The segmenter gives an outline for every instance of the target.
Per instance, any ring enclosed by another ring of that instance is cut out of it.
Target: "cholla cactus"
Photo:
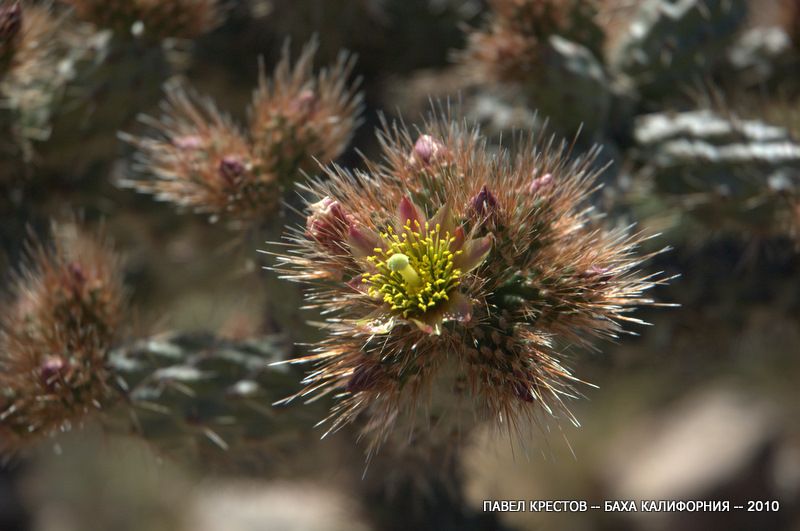
[[[627,315],[636,306],[654,303],[642,293],[661,281],[636,271],[643,259],[633,252],[643,237],[599,227],[586,204],[598,172],[593,167],[595,151],[571,161],[565,145],[522,136],[514,156],[505,147],[494,153],[476,131],[442,117],[429,121],[415,142],[404,128],[388,128],[381,137],[386,163],[367,163],[367,172],[351,173],[336,167],[327,170],[328,179],[315,181],[306,186],[313,197],[306,227],[289,237],[291,250],[280,256],[277,268],[289,279],[313,285],[307,301],[328,317],[324,326],[331,334],[316,347],[316,353],[298,361],[318,364],[305,380],[307,387],[293,398],[335,393],[341,398],[331,414],[333,430],[366,411],[374,448],[400,419],[414,421],[414,411],[430,411],[455,398],[473,416],[488,418],[513,431],[523,418],[535,418],[542,408],[557,417],[563,414],[574,421],[562,400],[576,395],[577,378],[562,364],[560,352],[571,344],[586,346],[596,337],[613,338],[622,332],[622,322],[641,322]],[[434,408],[416,409],[426,395]],[[437,423],[446,416],[438,408]]]
[[[722,234],[755,241],[788,235],[795,238],[800,230],[798,214],[800,199],[800,147],[791,128],[773,125],[782,121],[791,126],[791,108],[780,105],[759,112],[760,117],[772,118],[773,122],[742,118],[729,108],[724,114],[705,109],[675,113],[654,113],[637,117],[633,136],[637,142],[636,158],[644,166],[628,199],[630,204],[657,220],[671,221],[671,238],[691,240]]]
[[[586,46],[599,58],[604,34],[595,21],[597,10],[594,1],[566,0],[490,0],[491,13],[486,30],[475,30],[468,35],[468,48],[460,57],[461,61],[476,69],[480,78],[504,81],[520,81],[534,76],[541,65],[548,46],[548,37],[558,35]]]
[[[82,421],[89,413],[102,407],[113,393],[113,383],[106,365],[107,353],[117,338],[124,314],[125,296],[121,281],[119,260],[104,240],[82,233],[75,225],[53,226],[53,244],[32,243],[29,247],[27,260],[14,282],[13,297],[2,318],[0,339],[0,453],[10,453],[21,449],[52,433],[66,430]]]
[[[328,162],[336,158],[346,147],[356,126],[361,97],[348,82],[354,62],[344,53],[333,67],[314,76],[311,65],[317,44],[311,43],[304,49],[298,62],[292,68],[287,46],[271,80],[262,75],[260,85],[255,93],[248,134],[241,131],[230,119],[219,112],[210,100],[201,101],[175,86],[169,88],[162,119],[145,118],[145,122],[153,127],[155,133],[149,137],[121,136],[138,149],[136,170],[147,177],[123,182],[137,190],[197,211],[239,220],[261,220],[278,206],[282,186],[293,182],[316,160]]]
[[[222,10],[217,0],[62,0],[74,8],[78,17],[99,27],[110,29],[119,35],[145,36],[156,41],[168,37],[192,39],[209,31],[221,23]]]

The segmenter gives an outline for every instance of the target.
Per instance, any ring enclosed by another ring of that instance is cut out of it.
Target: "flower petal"
[[[455,265],[461,269],[463,273],[471,271],[480,265],[484,261],[491,250],[494,238],[492,234],[489,234],[484,237],[470,240],[465,243],[462,249],[463,253],[456,257],[454,261]]]
[[[354,290],[360,293],[364,294],[368,294],[368,284],[364,280],[364,275],[357,275],[347,282],[346,284]]]
[[[432,218],[430,225],[434,227],[438,224],[440,227],[439,234],[449,233],[450,235],[454,235],[456,230],[456,223],[449,203],[447,203],[441,207]]]
[[[398,207],[398,227],[396,227],[397,232],[402,232],[405,225],[409,222],[412,230],[416,230],[418,226],[421,234],[424,234],[426,218],[420,209],[407,197],[403,197]]]
[[[433,324],[429,324],[417,319],[409,319],[409,321],[418,327],[418,329],[430,335],[441,335],[441,323],[437,322]]]
[[[380,245],[380,239],[371,230],[351,224],[348,231],[347,241],[353,256],[360,258],[366,257],[375,254],[375,248]]]
[[[469,322],[472,317],[472,305],[470,299],[465,295],[459,292],[451,294],[446,309],[446,315],[449,320],[454,320],[463,323]]]
[[[454,241],[450,245],[450,251],[454,252],[461,249],[464,245],[466,236],[463,227],[459,225],[453,233]]]

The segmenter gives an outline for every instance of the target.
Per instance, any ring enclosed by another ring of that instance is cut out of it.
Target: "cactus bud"
[[[340,252],[345,249],[342,244],[346,240],[351,221],[351,217],[345,212],[340,203],[327,196],[320,201],[310,206],[311,212],[306,221],[306,232],[308,236],[318,242],[329,250],[335,252]]]
[[[228,183],[232,185],[239,181],[239,180],[244,174],[246,170],[246,166],[240,157],[227,155],[227,156],[223,157],[219,164],[218,170],[221,177]]]
[[[471,206],[476,215],[481,218],[490,216],[496,209],[498,205],[496,197],[492,193],[487,187],[486,185],[483,185],[479,193],[474,196],[471,201]]]
[[[55,392],[56,383],[64,377],[66,366],[65,360],[60,356],[52,356],[45,359],[42,363],[39,371],[40,379],[45,388],[50,392]]]
[[[421,165],[426,166],[434,162],[444,154],[446,147],[440,142],[429,135],[421,135],[417,140],[408,159],[409,163],[413,166]]]

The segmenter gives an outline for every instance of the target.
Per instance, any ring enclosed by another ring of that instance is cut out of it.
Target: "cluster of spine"
[[[73,224],[54,225],[51,243],[31,243],[19,272],[13,280],[12,293],[0,322],[0,453],[12,453],[34,443],[42,438],[79,424],[89,414],[102,408],[114,394],[114,382],[107,366],[107,354],[117,339],[124,315],[125,301],[118,258],[103,239],[84,233]]]
[[[313,43],[306,46],[296,64],[292,67],[287,46],[271,80],[262,73],[259,88],[255,91],[247,132],[238,126],[208,99],[200,99],[178,86],[171,86],[163,106],[164,114],[160,119],[145,117],[144,122],[154,130],[150,136],[123,135],[123,139],[137,149],[135,169],[141,177],[125,181],[126,185],[165,201],[200,212],[239,221],[265,219],[278,206],[283,188],[300,178],[303,170],[310,169],[317,160],[326,163],[332,161],[347,147],[357,123],[361,97],[349,81],[354,62],[347,54],[341,54],[338,63],[316,75],[313,71],[313,58],[317,44]]]
[[[169,37],[191,39],[199,36],[211,30],[221,23],[222,15],[222,8],[218,0],[62,0],[67,4],[72,6],[79,18],[104,29],[110,29],[119,35],[143,36],[150,39],[159,40]]]
[[[306,226],[289,236],[291,250],[281,255],[277,268],[288,279],[309,284],[308,303],[325,314],[327,335],[303,361],[317,364],[305,381],[308,386],[293,398],[333,394],[339,398],[330,417],[333,430],[367,411],[367,428],[375,448],[399,422],[413,426],[420,410],[435,411],[439,400],[457,399],[459,412],[492,420],[513,432],[523,419],[536,419],[541,411],[572,419],[563,400],[577,395],[576,379],[562,363],[562,351],[572,345],[589,346],[594,338],[614,338],[623,331],[622,323],[640,321],[627,315],[636,306],[653,304],[643,293],[661,280],[637,272],[643,259],[634,251],[643,238],[621,229],[606,230],[591,216],[588,201],[598,171],[593,166],[595,152],[572,159],[565,144],[521,135],[512,152],[505,148],[492,151],[477,131],[444,116],[431,118],[416,142],[404,128],[388,126],[381,136],[385,162],[366,161],[367,171],[352,173],[336,167],[327,170],[327,179],[310,182],[306,187],[313,197]]]
[[[599,57],[604,34],[595,21],[597,9],[594,1],[564,0],[490,0],[490,12],[486,28],[473,30],[468,35],[467,49],[459,57],[460,61],[476,70],[479,78],[501,81],[521,81],[536,77],[549,47],[548,39],[555,35],[583,44]]]

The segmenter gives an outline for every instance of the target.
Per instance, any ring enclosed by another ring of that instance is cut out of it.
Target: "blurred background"
[[[299,310],[300,292],[263,269],[272,259],[255,251],[303,220],[287,207],[277,222],[244,230],[175,209],[118,185],[130,166],[131,148],[118,140],[117,131],[140,132],[139,113],[157,114],[164,82],[182,78],[241,121],[257,81],[259,59],[271,71],[287,38],[294,56],[313,35],[320,41],[316,64],[329,64],[343,48],[355,53],[365,99],[364,119],[339,164],[362,167],[357,150],[371,158],[379,152],[374,132],[382,115],[419,125],[432,100],[451,100],[495,142],[517,130],[543,128],[576,140],[576,151],[602,144],[603,188],[594,199],[613,225],[637,222],[637,228],[655,236],[644,251],[671,248],[648,262],[647,269],[681,277],[655,290],[655,299],[681,307],[642,310],[635,315],[653,324],[597,352],[570,352],[578,376],[599,386],[571,405],[582,426],[542,426],[524,444],[487,428],[470,437],[463,458],[463,512],[477,515],[465,529],[800,530],[800,57],[800,3],[795,0],[506,0],[238,0],[226,3],[212,29],[190,39],[163,38],[154,43],[116,33],[92,20],[78,21],[65,4],[28,3],[48,8],[73,41],[48,67],[45,87],[27,82],[25,92],[3,80],[0,150],[0,268],[10,272],[19,258],[27,228],[42,232],[50,221],[78,212],[88,226],[104,225],[126,259],[125,277],[135,311],[128,333],[129,340],[161,332],[211,332],[232,342],[278,332],[306,343],[316,333],[303,323],[315,316]],[[230,456],[171,449],[89,425],[8,462],[0,470],[0,531],[205,531],[406,529],[402,513],[376,520],[366,486],[388,472],[386,466],[365,467],[362,449],[348,429],[320,442],[313,410],[293,434]],[[483,500],[679,500],[780,501],[778,512],[622,513],[517,513],[482,515]],[[526,4],[542,5],[541,24],[516,25],[506,10]],[[458,529],[432,521],[429,529]]]

